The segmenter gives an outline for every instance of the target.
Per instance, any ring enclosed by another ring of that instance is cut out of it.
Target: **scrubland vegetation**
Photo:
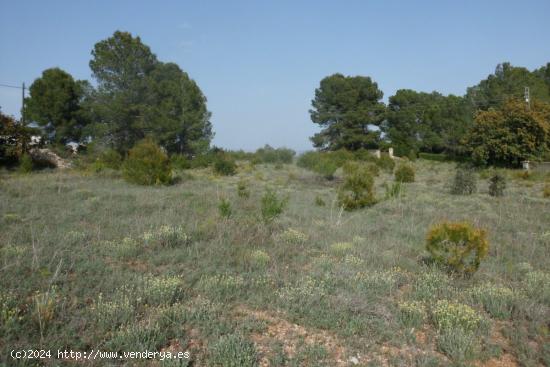
[[[457,182],[456,164],[435,161],[399,159],[395,176],[384,159],[357,160],[352,164],[337,163],[331,180],[314,167],[331,159],[310,154],[297,159],[310,170],[291,163],[262,163],[229,157],[236,165],[232,175],[219,174],[216,166],[171,171],[172,185],[142,186],[123,181],[126,164],[106,153],[109,169],[99,160],[70,171],[46,170],[28,174],[4,171],[0,175],[1,270],[0,335],[3,363],[14,364],[6,357],[12,348],[143,350],[191,351],[191,359],[177,365],[222,366],[286,365],[291,366],[347,366],[548,365],[550,361],[548,321],[550,317],[550,200],[543,194],[549,178],[543,174],[519,176],[512,170],[495,171],[491,169],[470,171]],[[344,197],[363,209],[341,210],[342,190],[349,194]],[[132,365],[172,365],[165,361],[120,361]],[[502,196],[490,194],[503,177],[508,182]],[[406,178],[414,171],[414,182],[397,177],[401,166]],[[105,366],[105,360],[88,363]],[[362,193],[356,197],[350,188]]]

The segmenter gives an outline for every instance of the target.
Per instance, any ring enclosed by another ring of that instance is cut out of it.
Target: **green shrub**
[[[214,165],[214,172],[219,175],[227,176],[231,176],[235,174],[236,173],[236,169],[237,167],[235,162],[231,159],[225,156],[221,155],[215,160]]]
[[[399,182],[414,182],[415,180],[415,172],[413,167],[409,165],[405,164],[402,164],[396,169],[395,174],[395,180]]]
[[[512,315],[518,296],[512,289],[506,287],[498,286],[491,284],[484,284],[470,289],[468,293],[474,302],[482,305],[487,312],[493,317],[499,319],[509,319]]]
[[[237,193],[239,197],[244,198],[249,198],[250,196],[250,192],[247,186],[247,185],[246,181],[242,180],[240,180],[237,185]]]
[[[376,160],[376,164],[382,169],[388,172],[388,173],[392,173],[395,167],[395,161],[387,154],[381,154],[380,158]]]
[[[129,182],[142,185],[158,185],[162,184],[166,185],[172,183],[172,170],[169,158],[153,141],[146,139],[139,142],[129,151],[129,155],[123,165],[123,177]]]
[[[344,174],[344,181],[339,190],[338,197],[339,203],[347,210],[351,210],[375,204],[376,200],[374,196],[374,181],[372,176],[365,164],[349,165]]]
[[[286,148],[279,148],[275,149],[268,145],[267,145],[262,148],[258,149],[254,154],[255,158],[258,163],[279,164],[288,164],[292,163],[293,158],[296,154],[293,150]]]
[[[229,367],[254,367],[258,365],[258,358],[254,343],[239,335],[234,334],[230,335],[224,335],[209,348],[209,361],[208,365],[212,366]]]
[[[328,157],[324,157],[313,167],[313,171],[324,177],[325,179],[330,180],[334,179],[334,174],[338,167],[337,164]]]
[[[287,199],[280,199],[274,191],[268,188],[261,199],[261,215],[264,223],[269,223],[276,219],[282,212],[287,203]]]
[[[495,173],[489,180],[489,194],[492,196],[499,197],[504,196],[504,191],[506,187],[506,179],[504,175],[500,173]]]
[[[384,183],[385,191],[385,199],[390,199],[402,196],[403,190],[403,186],[401,181],[396,181],[389,186],[387,183]]]
[[[318,196],[315,197],[315,205],[320,206],[325,206],[326,204],[322,197],[318,195]]]
[[[456,170],[451,189],[451,193],[457,195],[469,195],[475,193],[477,189],[477,185],[475,173],[472,169],[466,169],[460,168]]]
[[[104,165],[107,168],[118,170],[121,166],[123,161],[123,159],[120,153],[114,149],[107,149],[103,151],[102,151],[99,156],[98,158]]]
[[[475,229],[467,223],[453,223],[443,222],[432,227],[428,232],[426,244],[426,248],[435,262],[445,266],[452,271],[464,274],[472,274],[477,270],[481,261],[487,256],[489,245],[486,236],[485,231],[481,229]]]
[[[28,153],[24,153],[21,157],[20,159],[19,166],[19,172],[24,173],[30,173],[33,169],[33,161],[31,157]]]
[[[550,182],[546,182],[544,185],[543,190],[543,197],[545,198],[549,198],[550,196]]]
[[[309,151],[304,153],[299,156],[296,164],[300,167],[307,169],[312,170],[319,161],[321,156],[321,153],[313,151]]]
[[[419,153],[418,156],[422,159],[436,161],[443,162],[448,160],[448,158],[445,154],[429,153]]]
[[[398,307],[399,311],[398,318],[403,325],[408,328],[420,328],[423,324],[426,318],[427,313],[424,303],[417,301],[407,301],[398,303]]]
[[[407,157],[411,162],[412,162],[416,161],[417,157],[417,152],[413,149],[412,149],[408,152]]]
[[[218,206],[218,209],[221,217],[225,218],[229,218],[231,216],[232,212],[231,204],[227,199],[223,198],[222,198]]]
[[[181,154],[173,154],[170,158],[173,167],[177,169],[183,170],[191,168],[191,163],[189,159],[185,156]]]

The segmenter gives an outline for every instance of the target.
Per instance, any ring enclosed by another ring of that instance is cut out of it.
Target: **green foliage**
[[[489,193],[491,196],[500,197],[504,196],[504,191],[506,188],[506,177],[501,173],[495,173],[489,180]]]
[[[321,206],[326,206],[326,204],[322,197],[318,195],[315,198],[314,203],[315,201],[315,205],[319,206],[323,207]]]
[[[427,93],[405,89],[397,90],[395,95],[390,97],[387,112],[387,117],[381,128],[386,133],[386,137],[396,149],[396,153],[402,156],[418,151],[427,152],[455,151],[472,123],[472,112],[471,107],[465,98],[453,95],[445,96],[437,92]]]
[[[395,180],[399,182],[414,182],[415,180],[415,172],[413,167],[407,164],[402,164],[398,166],[398,167],[395,171]]]
[[[65,143],[72,141],[80,141],[82,137],[82,131],[89,122],[88,112],[84,106],[86,100],[89,96],[91,87],[87,81],[75,81],[71,75],[58,68],[52,68],[43,71],[42,76],[34,81],[29,89],[30,95],[25,101],[25,115],[28,119],[37,123],[44,128],[48,135],[53,135],[56,142]]]
[[[543,193],[542,193],[544,198],[549,198],[550,196],[550,182],[546,182],[544,185],[543,189]]]
[[[475,109],[484,110],[488,110],[491,108],[499,108],[510,98],[516,98],[519,96],[523,96],[525,87],[529,87],[531,99],[538,99],[546,102],[550,102],[550,90],[548,80],[548,75],[544,75],[547,66],[533,72],[523,67],[516,67],[507,62],[497,65],[494,74],[490,75],[475,86],[468,88],[465,98],[470,101]]]
[[[236,172],[237,166],[235,162],[230,158],[220,153],[214,163],[214,172],[219,175],[226,176],[231,176],[235,174]]]
[[[119,152],[113,149],[108,148],[100,152],[98,156],[92,165],[92,170],[95,172],[99,172],[107,168],[108,169],[118,170],[122,167],[123,159]]]
[[[315,95],[310,112],[311,120],[322,128],[321,132],[314,135],[311,139],[315,147],[327,150],[337,150],[343,148],[353,151],[362,148],[372,148],[378,145],[380,138],[380,132],[369,129],[369,125],[379,125],[383,119],[385,107],[381,101],[383,94],[374,81],[369,77],[358,76],[352,77],[347,77],[341,74],[335,74],[321,79],[320,86],[315,91]]]
[[[488,313],[493,317],[499,319],[508,319],[511,317],[517,301],[519,297],[518,294],[511,289],[506,287],[498,286],[491,284],[485,284],[473,288],[468,292],[474,303],[481,304]]]
[[[145,139],[138,143],[130,150],[127,158],[123,165],[123,174],[125,179],[129,182],[141,185],[166,185],[172,183],[172,171],[170,161],[167,155],[151,140]]]
[[[342,153],[335,154],[326,152],[306,152],[299,157],[297,163],[298,166],[308,169],[320,175],[329,180],[333,180],[335,171],[339,168],[339,163]],[[344,163],[342,162],[340,165]]]
[[[24,173],[30,173],[33,169],[33,161],[31,157],[28,153],[24,153],[20,159],[19,172]]]
[[[249,198],[250,196],[250,192],[248,188],[247,182],[241,179],[238,183],[237,186],[237,193],[239,197],[244,198]]]
[[[339,203],[347,210],[351,210],[373,205],[377,202],[374,195],[374,180],[367,166],[363,164],[350,165],[344,174],[344,181],[339,189],[338,196]]]
[[[224,335],[209,348],[209,361],[208,365],[212,366],[227,367],[254,367],[258,365],[258,356],[254,344],[238,334],[231,334],[229,335]]]
[[[389,173],[392,173],[395,167],[395,161],[387,154],[381,154],[381,157],[375,161],[378,166],[385,171]]]
[[[258,162],[270,164],[288,164],[292,163],[293,158],[296,154],[293,150],[286,148],[278,148],[276,149],[266,144],[263,148],[259,148],[254,154],[254,157]]]
[[[396,181],[391,184],[391,186],[386,183],[384,183],[385,191],[385,199],[390,199],[400,197],[403,195],[403,190],[404,192],[403,186],[401,181]]]
[[[474,228],[469,223],[454,223],[444,222],[431,227],[428,233],[426,243],[426,248],[434,261],[446,267],[451,271],[467,275],[472,274],[478,269],[481,262],[488,254],[489,245],[487,240],[485,230]]]
[[[266,224],[271,222],[281,215],[289,199],[283,199],[278,197],[276,193],[272,189],[267,189],[261,199],[261,215],[263,220]]]
[[[172,154],[170,157],[171,163],[174,168],[178,169],[183,170],[191,168],[191,163],[190,161],[185,155],[181,154]]]
[[[544,155],[550,150],[550,104],[532,100],[530,108],[523,100],[508,100],[500,109],[494,109],[479,112],[476,116],[474,125],[466,139],[467,146],[472,156],[472,160],[479,165],[500,165],[512,167],[520,167],[522,161],[535,159]]]
[[[0,165],[14,165],[28,150],[32,129],[26,127],[19,123],[14,117],[3,114],[0,109]]]
[[[125,152],[138,141],[149,135],[170,153],[201,154],[207,149],[212,137],[212,130],[209,113],[206,107],[206,99],[195,82],[175,64],[159,62],[148,46],[142,43],[140,37],[133,37],[130,33],[117,31],[111,37],[97,43],[92,51],[93,58],[90,62],[90,67],[98,84],[97,90],[94,94],[92,109],[98,122],[91,127],[91,131],[96,138],[108,140],[118,151]],[[106,125],[103,121],[110,121]]]
[[[221,217],[225,218],[229,218],[231,216],[232,212],[231,204],[228,199],[222,198],[219,203],[218,206],[219,213]]]
[[[439,162],[443,162],[448,160],[448,156],[444,154],[426,153],[421,152],[420,154],[419,152],[419,158],[427,160],[437,161]]]
[[[456,172],[452,184],[451,189],[451,193],[457,195],[469,195],[475,193],[477,189],[477,179],[475,173],[472,169],[464,168],[460,168],[456,170]]]

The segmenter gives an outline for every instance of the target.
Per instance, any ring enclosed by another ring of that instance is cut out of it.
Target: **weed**
[[[398,167],[395,171],[395,180],[398,182],[414,182],[415,180],[415,172],[413,167],[407,164],[402,164],[398,166]]]
[[[231,204],[228,199],[222,198],[219,203],[218,205],[218,209],[219,213],[222,218],[230,218],[232,214],[232,211]]]

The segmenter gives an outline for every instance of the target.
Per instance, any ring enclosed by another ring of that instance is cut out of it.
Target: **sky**
[[[253,150],[265,144],[288,147],[300,151],[312,149],[309,137],[320,130],[308,117],[312,99],[321,79],[334,73],[370,76],[384,93],[384,101],[399,89],[407,88],[420,91],[459,95],[494,71],[496,64],[507,61],[531,70],[550,62],[550,0],[496,1],[469,0],[459,1],[436,0],[322,1],[279,0],[221,1],[54,0],[48,1],[0,0],[0,84],[19,85],[24,82],[29,85],[47,68],[60,67],[78,79],[92,79],[89,63],[94,44],[110,36],[118,29],[140,36],[162,62],[175,62],[196,81],[207,98],[215,135],[213,144],[222,148]],[[0,86],[0,107],[4,113],[20,116],[21,90]]]

